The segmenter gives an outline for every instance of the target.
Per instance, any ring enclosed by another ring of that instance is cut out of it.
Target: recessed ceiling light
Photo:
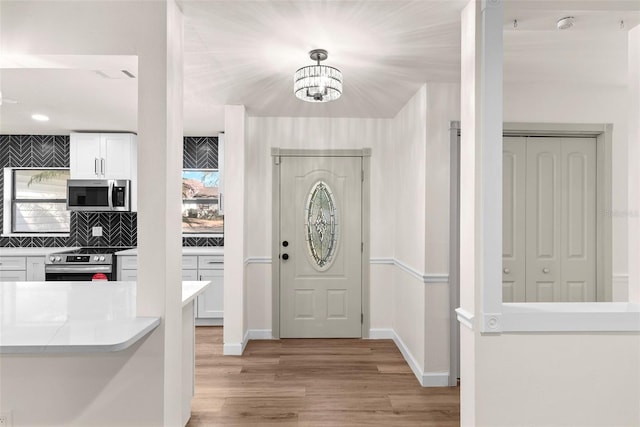
[[[31,118],[37,121],[48,121],[49,119],[49,117],[45,115],[41,114],[33,114]]]
[[[567,16],[562,18],[557,21],[557,28],[560,30],[566,30],[570,28],[574,25],[575,18],[572,16]]]

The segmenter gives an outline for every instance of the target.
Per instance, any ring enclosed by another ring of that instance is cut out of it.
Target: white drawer
[[[208,255],[206,256],[198,256],[198,269],[222,269],[223,265],[224,255]]]
[[[198,279],[198,274],[197,270],[187,269],[189,270],[183,270],[182,273],[182,280],[187,281],[197,281]]]
[[[6,270],[4,271],[0,271],[0,282],[17,282],[26,281],[26,272],[25,270],[17,271],[10,271]]]
[[[26,257],[12,257],[4,256],[0,258],[0,270],[26,270]]]
[[[196,256],[184,256],[183,254],[182,259],[182,266],[183,270],[186,269],[197,269],[198,267],[198,257]]]
[[[122,269],[137,269],[137,256],[118,256],[118,262],[120,265]]]

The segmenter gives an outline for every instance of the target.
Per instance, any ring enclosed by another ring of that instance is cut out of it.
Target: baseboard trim
[[[247,343],[248,343],[249,331],[247,330],[241,343],[224,343],[223,348],[223,355],[228,356],[226,355],[233,356],[242,356],[246,347]]]
[[[223,326],[223,319],[221,318],[196,318],[195,321],[195,326]]]
[[[369,330],[369,339],[393,339],[394,335],[394,333],[393,329],[387,328],[389,329],[377,328],[373,328]]]
[[[406,345],[397,333],[393,330],[391,330],[393,334],[393,340],[400,351],[422,387],[447,387],[449,382],[449,372],[423,372],[420,368],[417,362]]]
[[[240,343],[225,343],[223,346],[223,355],[227,356],[241,356],[243,352],[244,348],[244,346]]]
[[[272,334],[272,330],[270,329],[251,329],[247,331],[247,340],[269,340],[274,339]]]

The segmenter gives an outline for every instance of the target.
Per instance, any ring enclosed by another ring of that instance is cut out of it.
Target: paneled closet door
[[[561,171],[562,159],[562,151],[561,146],[555,138],[529,138],[527,142],[527,162],[526,203],[526,252],[527,275],[526,302],[552,302],[561,300],[559,282],[562,276],[561,271],[562,266],[560,253],[562,218],[561,208],[562,204],[562,175]]]
[[[503,302],[570,302],[595,301],[597,264],[596,233],[596,144],[595,138],[523,137],[504,137],[503,148]]]
[[[525,302],[526,268],[526,256],[525,235],[526,217],[525,213],[526,199],[526,137],[504,137],[503,144],[503,229],[502,243],[503,262],[502,266],[503,302]]]

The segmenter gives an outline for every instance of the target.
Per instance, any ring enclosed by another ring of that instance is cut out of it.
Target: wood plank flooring
[[[299,339],[250,341],[242,357],[222,355],[222,327],[197,327],[196,332],[196,383],[191,418],[187,427],[208,426],[351,426],[362,425],[397,426],[432,426],[443,427],[459,425],[459,388],[422,388],[392,340],[326,339]]]

